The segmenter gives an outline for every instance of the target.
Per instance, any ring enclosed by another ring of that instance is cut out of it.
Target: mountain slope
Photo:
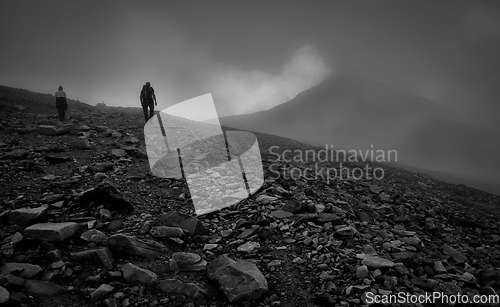
[[[499,137],[495,132],[455,121],[444,109],[423,98],[390,88],[374,81],[344,75],[332,78],[315,87],[303,92],[288,102],[268,110],[246,115],[224,117],[220,119],[222,125],[253,131],[278,135],[315,145],[347,150],[398,150],[397,161],[408,165],[470,178],[500,182],[497,175],[500,169],[500,157],[495,153],[500,150]]]
[[[49,114],[57,113],[55,102],[55,96],[51,94],[45,94],[32,92],[28,90],[9,87],[0,85],[0,112],[10,110],[24,110],[30,113]],[[70,98],[68,104],[68,111],[71,112],[76,111],[78,112],[91,111],[95,109],[88,104]]]
[[[0,304],[7,306],[139,306],[145,304],[163,306],[235,306],[229,299],[228,292],[247,298],[248,288],[259,287],[258,295],[250,297],[242,306],[366,306],[367,293],[388,293],[397,291],[415,295],[425,292],[463,295],[500,293],[500,197],[465,187],[450,184],[394,167],[384,166],[386,176],[379,180],[353,179],[327,181],[318,176],[297,176],[296,170],[303,174],[312,165],[298,161],[287,162],[276,159],[275,152],[282,156],[288,151],[322,150],[290,139],[257,133],[265,179],[265,185],[249,198],[231,206],[202,216],[193,216],[193,194],[187,181],[152,176],[147,157],[144,153],[145,139],[142,112],[138,110],[107,107],[105,113],[94,107],[86,111],[75,111],[72,119],[60,124],[51,104],[43,104],[42,115],[12,109],[1,111],[0,142]],[[206,193],[212,195],[210,182],[217,183],[222,187],[220,198],[230,196],[238,189],[233,185],[234,173],[223,166],[215,166]],[[214,269],[221,267],[219,259],[227,256],[247,265],[224,276],[235,283],[219,285],[209,278]],[[45,94],[30,93],[32,107],[26,100],[25,109],[34,108]],[[38,125],[52,125],[59,134],[47,134]],[[318,167],[338,168],[339,164],[326,162]],[[250,276],[258,276],[260,286]],[[366,256],[375,251],[378,257]],[[357,165],[346,163],[349,168]]]

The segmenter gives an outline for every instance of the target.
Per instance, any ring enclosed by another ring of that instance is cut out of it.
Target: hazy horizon
[[[139,91],[146,81],[151,82],[157,93],[159,110],[200,95],[212,93],[220,116],[249,113],[267,109],[290,100],[299,93],[322,82],[326,77],[346,73],[375,80],[409,93],[424,97],[445,108],[463,121],[500,130],[497,118],[500,113],[500,3],[483,1],[396,2],[390,1],[365,2],[359,1],[318,1],[312,2],[266,1],[246,2],[218,1],[197,3],[150,1],[97,2],[30,1],[26,2],[3,2],[0,18],[0,29],[3,45],[0,51],[0,84],[45,93],[54,93],[61,84],[70,98],[94,105],[102,101],[111,106],[139,107]]]

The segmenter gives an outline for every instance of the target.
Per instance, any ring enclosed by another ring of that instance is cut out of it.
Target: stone
[[[121,269],[124,279],[128,282],[138,281],[142,284],[147,285],[145,286],[150,286],[157,282],[158,278],[157,274],[149,270],[140,267],[131,263],[126,263],[128,264],[123,265]]]
[[[401,261],[405,262],[405,261],[414,257],[416,255],[412,252],[406,251],[402,252],[397,252],[391,253],[393,260],[398,262]]]
[[[498,295],[495,290],[492,287],[488,286],[484,286],[486,287],[481,287],[480,292],[481,295],[484,295],[492,297],[497,297]]]
[[[467,262],[467,258],[460,252],[452,247],[446,244],[443,247],[443,252],[448,255],[452,257],[456,262],[460,263]]]
[[[20,287],[24,286],[24,278],[15,275],[9,274],[8,274],[3,277],[4,279],[3,285],[8,288],[11,287],[11,288],[16,287]]]
[[[250,221],[241,218],[237,220],[235,225],[235,229],[244,228],[250,227],[250,226],[254,225],[254,222]]]
[[[268,227],[260,227],[258,230],[258,235],[260,239],[266,241],[264,240],[269,240],[273,238],[273,236],[274,232],[273,232],[272,228]]]
[[[238,247],[237,250],[239,252],[248,254],[257,252],[260,248],[260,244],[259,243],[250,241]]]
[[[407,244],[408,244],[417,248],[421,248],[422,246],[421,240],[417,237],[404,237],[400,239]]]
[[[161,226],[180,227],[192,236],[201,235],[205,235],[210,234],[208,230],[203,224],[203,223],[196,218],[183,213],[181,213],[174,211],[170,211],[157,217],[153,222],[154,226]]]
[[[216,249],[220,246],[218,245],[220,244],[208,243],[204,245],[203,250],[207,250],[209,251],[215,249]]]
[[[8,242],[8,243],[1,245],[0,250],[0,254],[8,258],[14,254],[14,247],[12,242]]]
[[[44,118],[41,119],[36,122],[40,125],[46,125],[55,126],[59,123],[57,122],[56,121]]]
[[[81,138],[73,140],[72,139],[69,143],[69,147],[73,149],[82,149],[82,150],[86,149],[90,149],[90,145],[87,139]]]
[[[75,160],[72,157],[66,156],[51,155],[47,154],[48,155],[44,155],[44,159],[49,162],[52,163],[62,163],[71,161]]]
[[[341,218],[338,214],[334,213],[321,212],[319,213],[318,214],[317,221],[323,223],[330,222],[334,225],[339,225],[341,222]]]
[[[7,262],[0,266],[0,276],[10,274],[17,275],[23,278],[33,278],[42,273],[43,269],[40,266],[28,263]]]
[[[124,228],[124,224],[122,219],[120,218],[116,218],[118,219],[114,219],[107,224],[105,228],[106,231],[112,232],[116,232]]]
[[[39,280],[32,280],[26,279],[24,285],[26,290],[29,295],[36,297],[52,297],[65,294],[68,290],[61,286],[52,282],[43,281]]]
[[[110,129],[106,126],[101,125],[99,126],[94,126],[94,129],[98,132],[106,132]]]
[[[43,176],[42,179],[47,181],[51,181],[56,179],[57,178],[59,177],[52,174],[48,174],[50,175]]]
[[[111,162],[95,162],[89,166],[87,170],[91,172],[104,172],[108,171],[113,170],[114,166],[115,165]]]
[[[173,271],[202,271],[206,269],[207,262],[201,258],[198,254],[186,252],[176,252],[172,257],[169,262],[170,269]]]
[[[409,275],[410,273],[410,272],[403,263],[399,262],[397,263],[395,263],[394,270],[400,274],[403,275]]]
[[[166,247],[154,241],[141,240],[132,236],[121,234],[115,234],[108,238],[107,243],[108,246],[113,252],[142,257],[154,259],[162,255],[166,252]]]
[[[440,274],[445,274],[446,272],[446,270],[441,261],[435,261],[434,264],[434,269],[435,273]]]
[[[362,265],[362,266],[357,267],[356,272],[356,276],[360,279],[362,279],[368,276],[368,267],[366,265]]]
[[[363,253],[369,255],[376,256],[377,254],[376,250],[371,245],[367,244],[368,245],[364,245],[362,248]]]
[[[220,232],[222,237],[225,238],[226,238],[230,237],[233,232],[232,230],[221,230],[221,232]]]
[[[125,150],[121,149],[113,149],[111,152],[112,155],[116,157],[124,157],[128,154],[127,153]]]
[[[177,279],[165,279],[159,281],[157,285],[157,289],[165,293],[170,294],[181,294],[185,295],[190,298],[200,299],[203,298],[203,294],[207,291],[194,283],[185,283]]]
[[[101,181],[105,180],[110,178],[104,173],[98,172],[94,174],[94,179],[99,182],[103,182]]]
[[[9,215],[9,222],[13,224],[20,225],[25,225],[29,224],[33,222],[39,221],[46,217],[48,208],[48,206],[44,205],[36,208],[23,208],[12,210],[10,210]]]
[[[43,135],[52,136],[59,135],[60,133],[60,132],[55,126],[47,125],[39,125],[38,128],[38,133]]]
[[[90,229],[82,234],[80,237],[82,239],[88,242],[101,243],[105,242],[107,239],[108,238],[107,235],[100,231],[96,229]]]
[[[371,224],[373,221],[371,217],[365,212],[360,210],[355,210],[355,213],[358,218],[361,222],[365,222],[369,224]]]
[[[17,232],[11,236],[11,242],[14,244],[21,242],[24,238],[24,236],[19,232]]]
[[[90,189],[83,192],[76,197],[75,202],[85,205],[91,202],[95,202],[97,204],[103,204],[107,209],[112,210],[122,211],[126,213],[131,213],[134,209],[134,207],[122,193],[112,184],[106,180],[97,185],[96,187]]]
[[[153,237],[158,238],[180,238],[185,236],[184,231],[179,227],[159,226],[155,226],[151,228],[150,233]]]
[[[341,236],[352,236],[357,233],[356,229],[350,226],[345,226],[347,227],[344,227],[337,229],[335,233]]]
[[[93,248],[82,251],[74,252],[71,253],[70,256],[74,261],[90,261],[95,263],[99,265],[104,265],[108,269],[112,269],[114,266],[114,259],[113,255],[111,251],[107,246],[102,248]]]
[[[112,218],[112,214],[111,213],[108,209],[102,208],[100,209],[99,210],[99,217],[106,220],[110,220]]]
[[[394,266],[394,262],[391,261],[387,259],[379,257],[379,256],[366,255],[363,260],[362,263],[363,264],[370,268],[374,269],[385,268],[390,268]]]
[[[478,271],[476,275],[481,283],[487,286],[498,285],[500,285],[500,270],[490,269],[483,269]]]
[[[270,261],[267,265],[268,268],[277,267],[281,266],[282,262],[281,260],[274,260]]]
[[[1,286],[0,287],[0,305],[7,303],[10,299],[10,294],[8,290]]]
[[[103,284],[96,289],[96,290],[91,293],[91,304],[93,304],[105,297],[108,294],[114,290],[114,287],[108,284]]]
[[[473,282],[475,279],[474,275],[472,275],[472,274],[468,272],[464,272],[460,277],[461,280],[467,282]]]
[[[260,195],[254,200],[259,204],[263,204],[261,205],[268,204],[273,201],[277,200],[277,198],[275,197],[263,194],[264,195]]]
[[[293,216],[294,214],[290,212],[282,210],[276,210],[272,212],[271,213],[270,215],[277,218],[288,218]]]
[[[224,293],[231,303],[235,303],[245,301],[251,301],[260,297],[268,291],[268,287],[267,280],[254,263],[242,259],[234,260],[225,255],[221,255],[211,262],[207,268],[208,272],[208,278],[217,282]]]
[[[301,211],[303,207],[302,203],[299,201],[294,199],[290,199],[286,204],[281,207],[282,210],[293,213],[296,213]]]
[[[0,158],[3,159],[22,159],[28,155],[29,153],[27,150],[23,149],[15,149],[5,154]]]
[[[131,144],[135,144],[140,142],[139,139],[138,139],[135,137],[130,137],[126,139],[125,138],[125,143]]]
[[[35,239],[43,241],[63,241],[74,236],[81,228],[80,224],[73,222],[65,222],[61,223],[43,223],[35,224],[25,229],[24,234],[26,238]]]

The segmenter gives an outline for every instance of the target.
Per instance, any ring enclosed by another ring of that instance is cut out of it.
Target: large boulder
[[[36,208],[23,208],[12,210],[10,210],[9,215],[9,222],[13,224],[20,225],[26,225],[38,221],[42,220],[46,215],[48,208],[47,204]]]
[[[77,223],[73,222],[64,222],[62,223],[43,223],[35,224],[25,229],[24,233],[25,237],[32,239],[37,239],[43,241],[63,241],[73,236],[81,229],[81,225]]]
[[[207,268],[208,272],[208,278],[215,281],[219,284],[221,289],[229,300],[233,303],[255,300],[268,291],[268,287],[267,280],[254,263],[242,259],[234,260],[225,255],[221,255],[210,263]]]
[[[0,266],[0,276],[11,274],[20,276],[22,278],[33,278],[42,273],[43,269],[39,266],[34,264],[27,263],[7,262]]]

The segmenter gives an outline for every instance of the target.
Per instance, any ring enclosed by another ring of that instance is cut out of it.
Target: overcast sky
[[[54,93],[61,84],[70,97],[93,105],[101,101],[114,106],[139,106],[139,92],[145,82],[150,81],[156,91],[160,109],[199,95],[211,93],[221,115],[244,113],[268,108],[293,98],[297,93],[317,84],[330,75],[349,73],[377,80],[412,93],[426,97],[459,113],[464,117],[484,125],[497,126],[500,109],[500,2],[496,1],[306,1],[107,1],[0,1],[0,84],[45,93]]]

